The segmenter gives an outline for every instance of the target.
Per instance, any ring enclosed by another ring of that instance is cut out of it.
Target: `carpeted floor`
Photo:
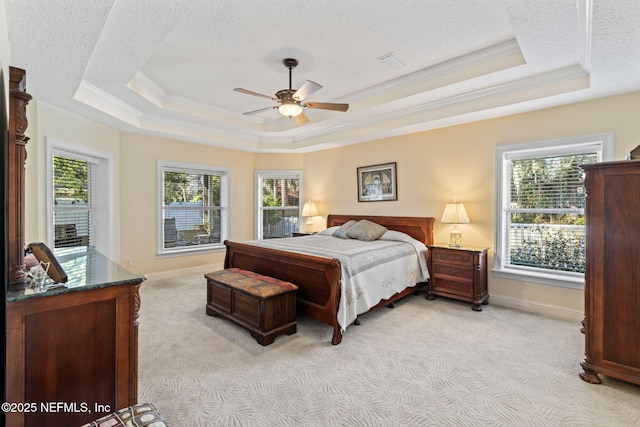
[[[578,377],[584,349],[584,338],[577,324],[490,305],[479,313],[470,310],[469,304],[440,298],[429,302],[422,296],[409,296],[391,309],[385,308],[361,317],[362,325],[348,327],[340,346],[331,346],[331,327],[304,317],[298,318],[298,334],[279,336],[271,346],[262,347],[246,331],[227,321],[205,315],[206,287],[202,274],[177,279],[150,280],[142,285],[139,338],[139,402],[153,402],[170,425],[177,427],[202,426],[470,426],[487,425],[510,426],[640,426],[640,386],[606,378],[601,385],[590,385]]]

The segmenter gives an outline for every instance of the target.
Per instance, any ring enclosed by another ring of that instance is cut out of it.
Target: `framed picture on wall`
[[[396,162],[389,163],[362,167],[357,167],[358,197],[358,202],[385,201],[390,201],[397,200]]]

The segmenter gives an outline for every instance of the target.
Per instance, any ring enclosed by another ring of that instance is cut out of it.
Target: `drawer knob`
[[[453,275],[457,275],[458,271],[457,269],[449,268],[448,269],[448,274]]]

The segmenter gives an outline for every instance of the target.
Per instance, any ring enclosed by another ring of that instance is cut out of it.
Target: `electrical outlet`
[[[124,261],[126,266],[130,266],[132,263],[132,259],[130,257],[126,257]]]

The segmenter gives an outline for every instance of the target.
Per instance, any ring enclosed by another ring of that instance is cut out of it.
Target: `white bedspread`
[[[340,260],[342,269],[341,294],[338,315],[338,323],[343,331],[356,319],[358,315],[367,311],[378,303],[409,287],[425,281],[429,278],[425,257],[426,245],[401,233],[394,232],[384,236],[385,240],[366,242],[353,239],[345,239],[324,235],[314,235],[298,237],[250,241],[246,243],[258,246]]]

